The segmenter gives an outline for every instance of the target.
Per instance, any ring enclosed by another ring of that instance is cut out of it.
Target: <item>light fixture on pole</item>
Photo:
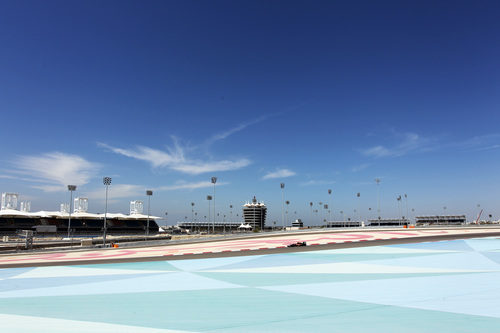
[[[207,233],[209,233],[210,227],[210,208],[211,204],[210,201],[212,200],[212,196],[211,195],[207,195],[208,207],[209,208],[207,224]]]
[[[328,204],[324,204],[323,207],[325,209],[325,213],[329,212],[328,211],[328,207],[329,208]],[[325,215],[325,219],[324,217],[323,222],[325,222],[325,225],[327,221],[326,214]]]
[[[319,202],[318,205],[319,203],[319,209],[320,207],[319,212],[319,225],[323,224],[322,223],[323,218],[322,215],[323,217],[323,212],[321,208],[323,207],[323,202]]]
[[[191,208],[192,206],[191,213],[192,213],[191,218],[192,221],[190,222],[193,222],[194,216],[194,209],[195,203],[193,202],[191,202]]]
[[[70,192],[70,199],[69,212],[68,229],[68,238],[70,238],[71,223],[71,219],[72,203],[72,195],[73,191],[75,191],[77,187],[75,186],[77,185],[68,185],[67,187]]]
[[[229,225],[230,232],[232,232],[232,226],[231,226],[233,221],[232,212],[233,205],[231,203],[229,207],[230,209],[230,221],[231,223]]]
[[[284,213],[284,193],[285,183],[280,183],[280,187],[282,191],[282,220],[283,230],[285,230]]]
[[[152,190],[148,190],[147,189],[146,194],[148,197],[148,212],[147,219],[146,232],[146,236],[149,236],[149,228],[150,210],[150,198],[153,194],[153,192]]]
[[[103,183],[106,187],[105,206],[104,226],[103,231],[103,245],[105,248],[106,244],[106,240],[107,222],[107,212],[108,192],[108,187],[111,185],[112,179],[111,177],[104,177],[103,179]]]
[[[217,177],[211,177],[211,182],[214,186],[213,195],[213,209],[214,214],[213,225],[212,232],[215,233],[215,218],[216,214],[215,199],[215,185],[217,181]]]
[[[288,225],[288,206],[290,203],[291,202],[287,200],[286,202],[285,202],[287,206],[286,215],[286,225]]]
[[[404,194],[405,201],[406,207],[406,214],[407,212],[406,217],[409,221],[410,220],[408,206],[408,199],[407,194]]]
[[[400,222],[400,226],[402,222],[401,221],[402,217],[401,210],[401,204],[402,198],[400,194],[397,198],[398,206],[398,214],[399,214],[398,218]]]
[[[328,193],[329,197],[330,197],[328,201],[330,202],[328,203],[331,210],[331,207],[333,207],[331,203],[331,199],[332,189],[328,189]],[[329,214],[328,218],[331,222],[331,219],[330,210],[329,213],[327,214]]]
[[[377,212],[379,221],[381,219],[380,212],[380,189],[379,185],[381,181],[380,178],[376,178],[375,181],[377,185]]]
[[[362,218],[361,217],[360,201],[360,192],[357,193],[358,202],[358,206],[359,222],[361,223]]]
[[[310,207],[310,220],[311,222],[309,223],[314,223],[312,222],[313,220],[313,202],[311,202],[309,203]]]

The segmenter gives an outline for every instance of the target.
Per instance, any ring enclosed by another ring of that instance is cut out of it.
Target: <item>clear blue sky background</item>
[[[128,201],[136,199],[146,200],[145,189],[154,189],[151,212],[162,217],[167,210],[170,224],[191,216],[191,201],[201,217],[209,212],[205,196],[211,193],[210,176],[217,176],[216,210],[229,216],[229,204],[235,205],[233,217],[254,194],[269,206],[269,220],[281,220],[280,182],[286,183],[285,199],[290,201],[290,219],[296,215],[309,222],[309,202],[329,202],[334,219],[340,219],[340,209],[349,217],[358,206],[364,219],[377,204],[376,176],[380,178],[381,216],[394,218],[398,213],[396,196],[407,193],[409,208],[420,214],[451,213],[466,213],[471,220],[481,208],[499,219],[500,163],[500,2],[491,1],[182,1],[1,1],[0,6],[0,109],[2,118],[0,188],[2,192],[20,192],[21,199],[32,200],[32,210],[57,210],[60,202],[68,200],[67,184],[78,184],[77,195],[90,197],[89,211],[103,212],[104,200],[103,176],[112,176],[110,212],[128,212]]]

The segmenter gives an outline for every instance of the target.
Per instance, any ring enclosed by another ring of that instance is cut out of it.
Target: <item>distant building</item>
[[[301,228],[305,227],[304,226],[304,224],[302,220],[300,219],[298,219],[292,222],[292,227]]]
[[[418,225],[461,225],[466,223],[466,215],[433,215],[431,216],[419,216],[415,217],[416,223]]]
[[[244,222],[254,228],[259,228],[263,231],[265,224],[267,209],[266,205],[262,202],[258,202],[255,196],[254,196],[251,203],[247,203],[243,205],[243,212]]]
[[[364,226],[363,222],[361,221],[352,221],[349,220],[345,221],[327,221],[326,223],[326,227],[329,228],[335,228],[354,227],[360,227]]]
[[[410,223],[409,219],[404,218],[402,219],[376,219],[368,220],[370,226],[408,226]]]
[[[182,228],[183,230],[187,229],[191,232],[203,232],[212,233],[213,231],[218,232],[231,232],[238,229],[242,222],[228,221],[217,221],[213,222],[209,221],[178,221],[176,227]]]
[[[1,210],[15,210],[17,209],[19,194],[17,193],[2,193],[1,200]]]

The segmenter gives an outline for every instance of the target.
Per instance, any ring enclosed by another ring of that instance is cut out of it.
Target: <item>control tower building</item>
[[[262,202],[258,202],[254,195],[252,202],[248,202],[243,205],[243,215],[245,224],[248,224],[254,228],[259,228],[263,230],[265,226],[265,221],[266,217],[267,209],[266,205]]]

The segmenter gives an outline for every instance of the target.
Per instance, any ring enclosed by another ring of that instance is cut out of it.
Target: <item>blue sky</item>
[[[494,1],[335,2],[281,1],[6,1],[0,3],[0,109],[2,114],[0,188],[2,192],[20,192],[21,199],[32,200],[32,210],[57,210],[61,202],[68,201],[67,184],[79,185],[76,195],[89,197],[89,211],[102,212],[104,208],[103,176],[112,176],[109,211],[127,212],[129,200],[145,200],[145,189],[153,189],[151,212],[162,217],[167,210],[170,224],[191,215],[191,201],[200,216],[208,214],[206,195],[211,194],[210,177],[217,175],[216,210],[229,216],[229,205],[233,204],[235,216],[240,206],[255,195],[269,206],[269,221],[281,219],[280,181],[285,183],[290,215],[310,219],[309,202],[329,202],[334,219],[340,219],[340,209],[353,218],[357,208],[365,219],[378,203],[374,178],[380,178],[381,216],[394,218],[398,213],[396,196],[407,193],[409,207],[419,214],[450,213],[465,213],[470,219],[478,213],[477,205],[499,218],[500,106],[500,22],[500,5]]]

